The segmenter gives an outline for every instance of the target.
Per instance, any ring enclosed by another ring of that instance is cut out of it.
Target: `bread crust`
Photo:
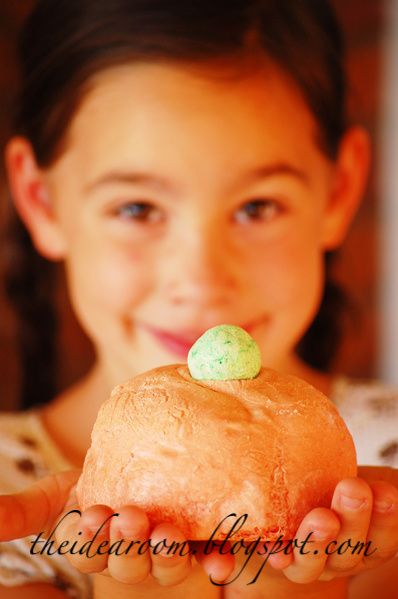
[[[260,538],[271,540],[281,535],[287,539],[293,538],[302,519],[312,508],[320,506],[329,507],[336,483],[343,478],[356,476],[356,458],[353,440],[337,409],[325,395],[297,377],[284,375],[263,367],[258,376],[251,380],[201,381],[192,379],[186,365],[176,364],[151,370],[116,387],[101,408],[92,432],[92,444],[87,454],[77,490],[80,507],[85,509],[94,504],[107,504],[115,511],[124,504],[135,504],[146,511],[152,525],[166,521],[175,523],[190,540],[209,539],[217,528],[214,539],[224,539],[231,527],[231,518],[219,525],[229,514],[248,515],[246,522],[234,538],[250,540]]]

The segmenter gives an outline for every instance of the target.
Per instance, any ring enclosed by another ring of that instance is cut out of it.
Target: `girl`
[[[336,382],[322,370],[334,347],[335,323],[330,321],[331,284],[328,280],[326,256],[341,244],[363,193],[368,163],[368,140],[362,129],[347,126],[344,113],[345,88],[339,31],[327,2],[306,1],[284,4],[271,0],[199,2],[144,0],[41,0],[26,26],[22,42],[23,83],[13,139],[7,144],[6,161],[14,203],[37,251],[46,259],[64,264],[73,308],[96,349],[96,362],[87,376],[49,403],[26,413],[2,417],[4,491],[15,492],[46,473],[53,474],[22,491],[2,498],[2,540],[56,530],[57,541],[89,535],[110,515],[107,506],[95,506],[76,519],[59,517],[74,506],[73,488],[90,442],[90,434],[98,409],[116,383],[153,367],[184,360],[191,344],[206,328],[225,322],[245,327],[259,343],[265,365],[300,376],[332,396],[344,413],[352,388],[337,392]],[[3,585],[24,585],[24,597],[43,596],[89,596],[88,577],[77,572],[92,573],[97,596],[216,597],[345,597],[348,577],[387,561],[398,551],[398,491],[392,484],[394,471],[361,471],[363,478],[342,480],[336,488],[331,509],[316,509],[304,519],[296,537],[303,540],[310,530],[317,533],[313,555],[276,556],[263,581],[249,587],[247,577],[220,588],[209,583],[205,571],[218,580],[233,580],[231,556],[200,554],[192,571],[188,558],[101,556],[89,559],[76,556],[65,557],[29,554],[30,543],[25,539],[2,546],[1,572]],[[102,533],[111,538],[180,538],[179,531],[166,523],[150,531],[145,513],[127,505]],[[371,539],[378,551],[368,558],[353,554],[325,556],[325,544],[332,539]],[[353,416],[348,422],[355,437],[360,463],[369,462],[366,441]],[[396,424],[391,415],[384,419],[386,441]],[[29,581],[52,582],[53,588],[27,585]],[[14,462],[23,471],[18,480]],[[4,598],[14,591],[2,589]]]

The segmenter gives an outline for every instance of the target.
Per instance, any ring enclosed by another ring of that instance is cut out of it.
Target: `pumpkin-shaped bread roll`
[[[226,326],[208,330],[217,341],[217,333],[223,333],[216,343],[201,343],[209,354],[208,362],[203,359],[203,348],[199,347],[199,356],[191,349],[192,368],[179,364],[157,368],[136,377],[116,387],[101,408],[92,432],[92,441],[78,485],[78,498],[82,510],[94,504],[107,504],[114,510],[128,504],[137,505],[147,512],[152,525],[166,521],[175,523],[190,540],[206,540],[218,529],[214,538],[223,539],[232,526],[228,514],[248,515],[245,523],[234,538],[250,540],[260,538],[272,540],[281,535],[286,539],[293,538],[302,519],[312,509],[319,506],[330,507],[333,492],[339,480],[356,475],[356,456],[352,438],[337,410],[327,397],[303,380],[262,367],[258,353],[254,355],[257,366],[253,368],[253,348],[245,355],[240,337],[247,335],[242,329]],[[246,378],[242,363],[246,358],[251,378]],[[217,373],[212,375],[207,366],[212,358]],[[222,365],[226,365],[227,380],[222,380]],[[222,343],[227,332],[232,343]],[[214,379],[200,378],[201,373]],[[234,345],[236,335],[241,342]]]

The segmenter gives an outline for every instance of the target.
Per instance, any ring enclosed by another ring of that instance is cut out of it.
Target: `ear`
[[[356,213],[364,194],[368,176],[371,151],[370,139],[368,134],[362,127],[351,127],[344,135],[340,143],[334,176],[334,181],[326,208],[322,239],[323,250],[333,250],[340,246],[344,239],[351,223]]]
[[[36,248],[40,254],[49,259],[55,261],[60,260],[65,256],[66,246],[62,232],[57,222],[48,187],[46,183],[44,173],[38,166],[33,149],[29,141],[22,137],[14,137],[8,142],[5,152],[5,162],[12,196],[16,209],[29,232]]]

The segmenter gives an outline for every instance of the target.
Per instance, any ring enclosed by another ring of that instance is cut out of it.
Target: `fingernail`
[[[83,534],[85,538],[93,538],[96,533],[98,533],[96,538],[101,538],[105,534],[102,529],[99,531],[100,526],[94,527],[93,527],[82,525],[81,528]]]
[[[313,537],[315,541],[323,541],[327,540],[331,538],[331,533],[330,531],[320,530],[321,529],[312,531],[313,533]]]
[[[172,558],[180,558],[186,555],[186,551],[188,551],[189,547],[188,541],[184,540],[166,537],[162,538],[155,533],[151,540],[151,544],[154,555],[159,555],[163,558],[171,559]]]
[[[126,540],[133,540],[140,541],[140,542],[144,540],[144,535],[140,534],[138,530],[136,529],[129,529],[123,528],[123,530],[119,529],[118,530],[120,537]]]
[[[394,501],[382,500],[376,500],[374,503],[374,507],[377,511],[385,513],[388,512],[393,511],[397,506],[397,505]]]
[[[116,528],[116,536],[120,539],[124,539],[130,541],[136,541],[143,542],[147,537],[145,529],[139,524],[135,525],[123,525],[122,523],[118,524]]]
[[[358,510],[367,506],[367,500],[363,498],[350,497],[350,496],[345,495],[341,495],[340,498],[340,502],[343,507],[353,510]]]
[[[117,535],[127,540],[143,541],[147,539],[147,533],[148,521],[145,514],[137,511],[137,510],[133,508],[131,509],[122,511],[117,513],[117,517],[114,523]]]

